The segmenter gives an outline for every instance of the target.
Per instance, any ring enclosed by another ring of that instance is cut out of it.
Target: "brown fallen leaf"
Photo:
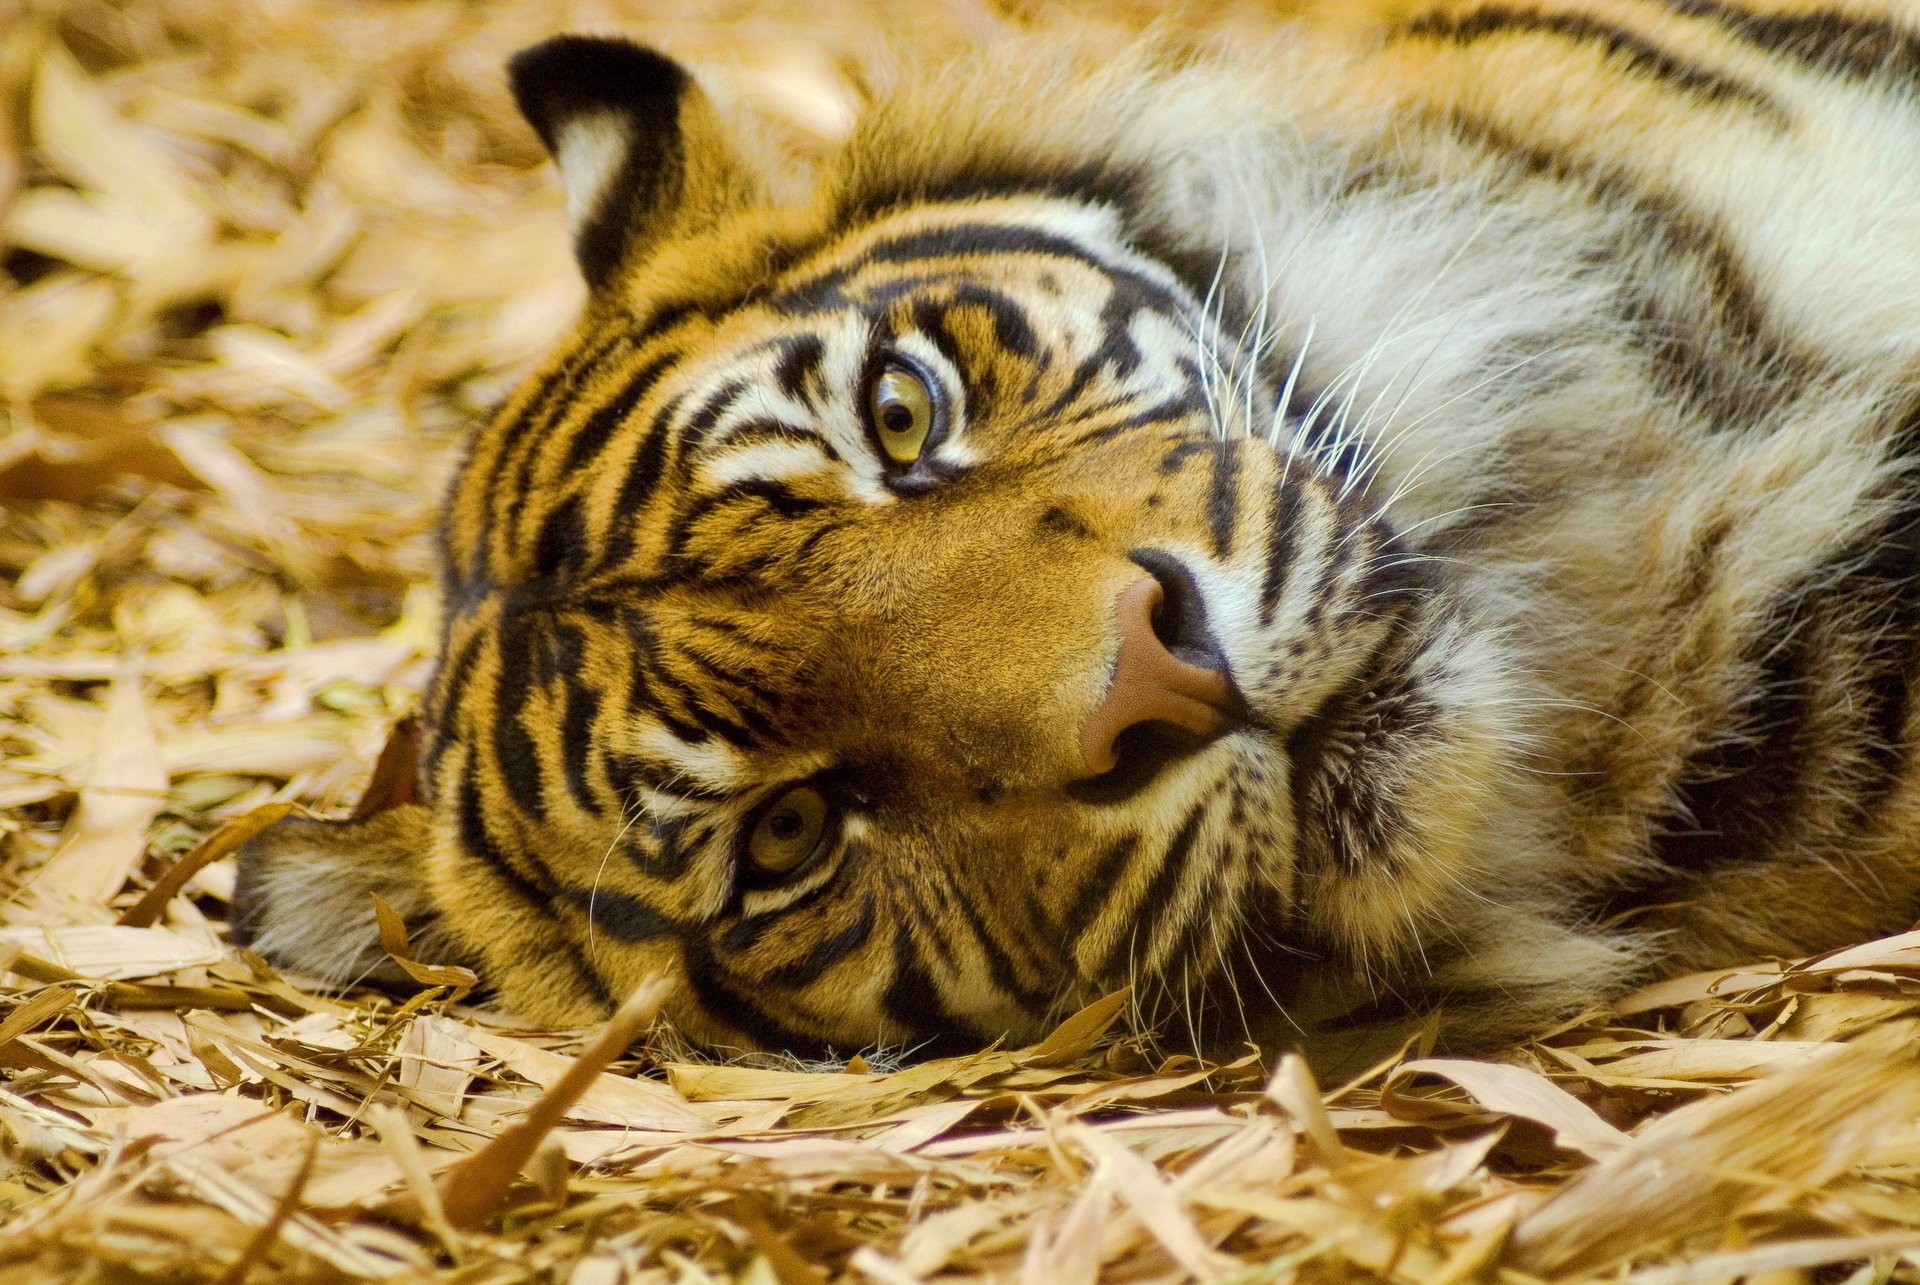
[[[379,754],[369,783],[350,814],[351,820],[362,820],[379,812],[417,801],[416,773],[420,748],[421,731],[417,717],[410,716],[395,722]]]
[[[656,979],[641,983],[619,1007],[594,1040],[576,1058],[566,1073],[533,1104],[527,1114],[477,1151],[445,1170],[436,1185],[447,1222],[455,1228],[476,1228],[499,1208],[521,1168],[529,1162],[541,1140],[564,1119],[567,1111],[590,1086],[607,1065],[626,1052],[657,1017],[670,989],[669,983]]]
[[[452,990],[447,999],[453,1003],[465,997],[478,983],[478,975],[464,966],[426,964],[412,959],[408,932],[403,916],[377,893],[369,893],[373,903],[382,948],[409,977],[422,985],[447,987]]]
[[[130,662],[123,664],[111,687],[94,748],[79,785],[79,802],[51,859],[33,877],[29,886],[48,916],[72,920],[84,913],[79,907],[101,907],[122,888],[146,850],[146,830],[165,803],[169,779],[162,762],[138,667]]]
[[[1920,1117],[1920,1029],[1912,1023],[1890,1023],[1851,1045],[1836,1045],[1826,1057],[1782,1072],[1721,1097],[1701,1100],[1667,1115],[1576,1178],[1514,1227],[1512,1263],[1523,1270],[1552,1279],[1597,1274],[1629,1257],[1640,1247],[1721,1226],[1747,1202],[1766,1201],[1774,1190],[1819,1187],[1847,1169],[1885,1132]]]
[[[1435,1105],[1406,1095],[1403,1087],[1421,1074],[1447,1079],[1466,1091],[1482,1109],[1536,1122],[1551,1131],[1558,1145],[1600,1159],[1629,1143],[1628,1135],[1601,1118],[1594,1110],[1538,1072],[1519,1066],[1493,1062],[1432,1058],[1405,1062],[1390,1072],[1380,1098],[1388,1109],[1415,1118]]]

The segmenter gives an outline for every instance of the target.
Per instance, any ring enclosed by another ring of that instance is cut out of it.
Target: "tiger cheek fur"
[[[802,177],[751,159],[684,68],[624,41],[562,37],[513,61],[514,92],[558,164],[590,303],[573,337],[475,436],[445,506],[445,646],[425,707],[420,802],[352,823],[277,826],[243,852],[235,929],[270,957],[342,980],[381,967],[368,893],[398,907],[434,954],[475,965],[506,1006],[547,1021],[587,1021],[648,975],[675,979],[668,1016],[697,1043],[804,1051],[1033,1037],[1072,1006],[1131,983],[1142,1022],[1180,1018],[1192,1039],[1300,1040],[1349,1054],[1439,1009],[1456,1046],[1519,1035],[1657,971],[1836,943],[1908,921],[1920,897],[1908,689],[1920,626],[1916,296],[1919,193],[1863,139],[1814,154],[1787,125],[1843,108],[1920,147],[1889,80],[1904,63],[1849,61],[1858,27],[1911,52],[1920,38],[1878,18],[1733,23],[1707,5],[1633,31],[1612,11],[1333,5],[1250,52],[1014,41],[876,98],[842,153]],[[1809,187],[1756,207],[1735,181],[1819,168],[1825,189],[1873,194],[1838,210]],[[1833,891],[1834,866],[1855,867],[1874,891]],[[1692,164],[1723,142],[1752,166]]]

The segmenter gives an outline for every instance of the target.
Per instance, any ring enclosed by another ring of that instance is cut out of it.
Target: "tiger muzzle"
[[[1122,737],[1132,729],[1154,724],[1170,725],[1204,742],[1226,731],[1240,718],[1242,705],[1225,663],[1205,635],[1204,621],[1191,580],[1168,558],[1143,552],[1134,559],[1153,574],[1127,584],[1114,602],[1120,642],[1106,694],[1082,725],[1081,751],[1088,776],[1110,773],[1119,763]]]

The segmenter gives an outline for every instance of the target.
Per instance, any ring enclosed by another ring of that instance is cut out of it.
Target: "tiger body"
[[[798,179],[754,164],[677,65],[613,41],[555,41],[515,64],[520,100],[559,162],[592,302],[563,349],[475,437],[445,510],[445,649],[425,706],[419,801],[352,824],[286,823],[244,854],[237,924],[269,957],[345,978],[378,960],[368,890],[402,908],[432,953],[474,964],[507,1006],[548,1021],[589,1020],[648,975],[672,979],[669,1016],[698,1043],[803,1050],[1031,1037],[1077,1004],[1131,982],[1143,1013],[1271,1043],[1439,1011],[1458,1045],[1516,1036],[1659,973],[1826,948],[1910,923],[1920,909],[1920,772],[1912,756],[1920,627],[1920,12],[1884,6],[1701,0],[1579,0],[1573,3],[1325,6],[1251,47],[1147,39],[1127,53],[1055,35],[982,51],[876,97],[842,152]],[[1230,682],[1204,737],[1087,739],[1123,657],[1114,604],[1150,578],[1164,651]],[[906,463],[876,446],[876,379],[925,391],[924,446]],[[783,833],[821,834],[789,868]]]

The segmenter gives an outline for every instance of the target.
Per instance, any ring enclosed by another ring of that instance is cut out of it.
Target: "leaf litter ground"
[[[644,990],[601,1031],[543,1031],[465,1004],[459,971],[413,960],[414,994],[324,993],[225,943],[234,847],[293,807],[336,815],[354,803],[393,723],[411,710],[434,646],[431,511],[461,432],[537,360],[580,303],[555,188],[498,75],[508,53],[558,29],[624,29],[680,54],[796,151],[828,145],[847,128],[865,69],[996,34],[1020,20],[973,0],[926,4],[530,4],[0,0],[0,671],[0,1280],[250,1279],[637,1282],[1182,1281],[1920,1281],[1920,933],[1665,983],[1485,1062],[1404,1055],[1340,1083],[1318,1084],[1295,1058],[1210,1066],[1125,1036],[1121,995],[1074,1016],[1040,1046],[895,1067],[709,1064],[652,1035]]]

